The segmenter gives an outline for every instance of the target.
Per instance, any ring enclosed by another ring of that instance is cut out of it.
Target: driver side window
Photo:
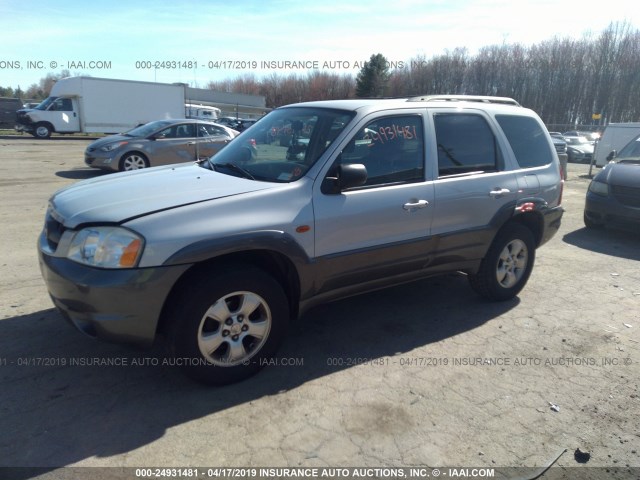
[[[379,186],[424,181],[424,149],[422,116],[418,115],[406,115],[380,118],[369,123],[354,136],[344,149],[339,160],[341,164],[363,164],[367,171],[367,181],[363,187]]]
[[[177,127],[174,126],[163,129],[155,135],[156,138],[161,139],[175,138],[176,136],[176,128]]]

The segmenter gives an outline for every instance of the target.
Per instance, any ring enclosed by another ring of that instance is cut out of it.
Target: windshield
[[[276,182],[292,182],[304,176],[311,166],[317,161],[327,148],[343,130],[355,114],[351,112],[330,109],[306,107],[290,107],[275,110],[250,127],[207,162],[202,162],[201,166],[227,174],[263,181]]]
[[[157,121],[151,122],[141,126],[135,127],[135,128],[124,133],[124,135],[135,137],[145,137],[152,134],[157,130],[167,126],[171,125],[171,121],[161,120],[163,121]]]
[[[632,159],[636,160],[640,158],[640,136],[639,136],[624,147],[620,151],[617,156],[617,161],[620,162],[625,159]]]
[[[45,110],[59,97],[48,97],[39,104],[38,105],[33,108],[35,109],[41,110]]]

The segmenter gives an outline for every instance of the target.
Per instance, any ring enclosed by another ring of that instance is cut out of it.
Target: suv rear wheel
[[[535,243],[531,231],[523,225],[512,223],[503,227],[494,240],[481,264],[478,274],[468,276],[472,288],[482,296],[491,300],[501,301],[513,298],[522,290],[529,278],[535,259]]]
[[[169,342],[177,364],[181,366],[187,375],[203,383],[216,384],[228,384],[242,380],[256,373],[276,351],[287,329],[289,317],[288,301],[280,284],[264,271],[254,267],[232,265],[217,273],[195,277],[178,296],[170,313],[172,322],[169,332]]]

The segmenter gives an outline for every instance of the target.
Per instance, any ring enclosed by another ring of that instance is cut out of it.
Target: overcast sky
[[[194,0],[165,2],[160,0],[28,1],[0,0],[0,86],[27,87],[49,73],[64,69],[97,77],[167,82],[183,82],[204,88],[207,82],[253,72],[259,76],[270,74],[305,73],[281,62],[304,62],[321,70],[353,75],[372,54],[381,53],[390,61],[399,64],[422,54],[427,58],[458,47],[466,47],[472,55],[482,46],[506,43],[534,44],[557,36],[581,38],[587,31],[597,35],[612,22],[625,21],[640,29],[640,8],[629,0],[588,1],[526,0],[443,0],[427,1],[405,0],[368,0],[348,5],[342,0],[311,2],[283,0]],[[264,61],[272,62],[265,69]]]

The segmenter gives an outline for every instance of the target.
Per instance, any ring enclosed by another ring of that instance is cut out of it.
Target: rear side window
[[[201,124],[199,132],[200,132],[200,136],[227,136],[226,131],[219,127],[211,125],[205,124]]]
[[[515,115],[496,115],[496,119],[503,131],[515,155],[517,162],[521,168],[528,168],[548,165],[553,160],[553,154],[549,145],[546,132],[539,123],[534,118]]]
[[[434,119],[438,152],[439,177],[463,174],[499,171],[502,167],[502,158],[494,134],[484,118],[480,115],[472,114],[436,114]]]

